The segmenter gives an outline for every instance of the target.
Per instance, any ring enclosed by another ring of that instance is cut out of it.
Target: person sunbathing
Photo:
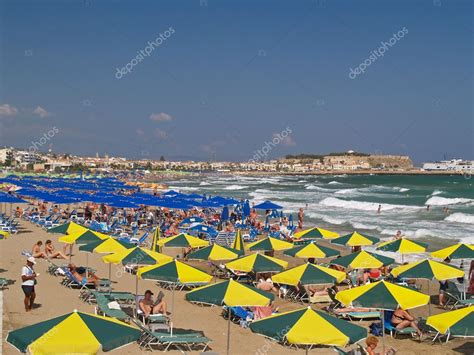
[[[67,258],[62,252],[58,251],[56,251],[53,245],[51,240],[47,240],[45,244],[45,251],[46,255],[50,258],[58,258],[65,259]]]
[[[327,296],[328,294],[328,288],[330,288],[331,287],[323,286],[323,287],[315,285],[305,285],[303,286],[306,291],[306,292],[310,297],[317,296]]]
[[[93,273],[94,272],[89,271],[87,276],[86,268],[82,267],[77,267],[73,264],[69,264],[68,267],[70,270],[72,274],[76,279],[77,280],[83,284],[91,284],[93,283],[96,287],[99,286],[100,280],[100,278]]]
[[[33,247],[32,252],[32,256],[35,258],[48,258],[47,254],[42,251],[41,252],[42,241],[38,241]]]
[[[145,294],[143,299],[139,301],[139,308],[143,313],[145,317],[147,317],[152,314],[162,314],[167,315],[167,305],[163,298],[164,296],[161,292],[156,301],[154,302],[152,298],[153,294],[151,290],[145,290]],[[160,295],[162,295],[161,297],[160,299]]]
[[[264,291],[270,292],[272,291],[276,293],[277,292],[278,292],[277,288],[274,286],[273,281],[269,278],[265,280],[263,279],[259,279],[258,284],[257,282],[256,288],[261,290]]]
[[[337,314],[340,314],[356,312],[376,312],[377,310],[372,308],[354,307],[345,307],[341,308],[334,309],[331,311]]]
[[[417,332],[421,339],[422,336],[422,332],[419,328],[417,322],[413,316],[407,311],[402,309],[397,309],[393,314],[391,321],[394,326],[398,329],[403,329],[409,327],[413,327]]]

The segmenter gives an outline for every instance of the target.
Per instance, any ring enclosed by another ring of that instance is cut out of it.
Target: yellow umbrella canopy
[[[382,243],[382,244],[377,247],[377,250],[388,251],[393,252],[397,252],[401,254],[417,253],[421,253],[425,252],[428,245],[424,243],[418,241],[414,241],[407,238],[402,237],[402,238],[397,239]]]
[[[58,240],[63,243],[70,244],[85,244],[97,241],[106,239],[111,237],[108,235],[90,230],[86,230],[84,231],[80,231],[60,237]]]
[[[436,279],[440,281],[463,277],[464,277],[464,271],[458,268],[451,265],[431,260],[424,260],[404,265],[394,268],[390,273],[396,277],[405,278],[411,278]]]
[[[431,316],[427,318],[426,324],[432,327],[442,334],[448,333],[453,336],[468,337],[474,336],[474,306],[471,306],[460,309],[435,315]]]
[[[163,264],[147,266],[138,269],[137,276],[143,279],[150,279],[165,282],[170,282],[174,283],[179,282],[184,284],[189,283],[209,283],[213,277],[205,272],[194,267],[176,260],[172,260]]]
[[[474,259],[474,245],[460,243],[462,244],[458,244],[445,248],[441,249],[431,253],[431,256],[436,258],[443,259],[443,260],[447,258],[452,259]]]
[[[252,255],[245,256],[225,264],[228,269],[236,271],[261,273],[266,272],[279,272],[287,268],[288,262],[272,257],[264,255],[258,254],[250,254]]]
[[[410,309],[422,306],[429,303],[429,296],[405,286],[398,285],[385,281],[380,281],[368,284],[341,291],[336,294],[336,299],[346,306],[351,305],[355,307],[372,308],[384,310],[396,310],[397,308]]]
[[[295,233],[294,236],[295,239],[320,239],[322,238],[327,239],[331,239],[336,238],[340,235],[339,234],[331,231],[320,228],[314,227],[315,228],[311,228]]]
[[[307,263],[277,274],[272,276],[272,280],[276,283],[296,286],[299,284],[305,285],[328,284],[337,283],[343,281],[346,277],[346,273],[326,267]]]
[[[247,250],[252,251],[276,251],[287,250],[293,248],[293,244],[282,240],[270,237],[265,238],[249,244],[246,247]]]
[[[158,263],[162,263],[174,260],[169,256],[146,249],[138,247],[133,248],[129,249],[116,253],[107,255],[102,258],[105,263],[121,264],[120,263],[125,265],[129,264],[142,265],[152,265]]]
[[[209,246],[209,242],[192,236],[184,233],[182,233],[177,235],[173,236],[167,238],[159,239],[157,243],[160,247],[165,247],[194,248]]]
[[[266,336],[281,342],[287,342],[291,344],[306,345],[346,346],[350,343],[355,343],[367,337],[367,329],[349,322],[332,316],[321,311],[317,311],[309,307],[277,314],[251,323],[250,327],[253,332],[262,334]]]

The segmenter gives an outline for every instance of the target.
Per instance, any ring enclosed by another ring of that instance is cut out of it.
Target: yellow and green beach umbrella
[[[279,342],[297,345],[304,345],[308,347],[314,345],[337,346],[345,346],[351,343],[355,343],[367,337],[367,329],[344,320],[335,317],[321,311],[314,310],[309,307],[273,315],[264,319],[253,322],[249,325],[252,332],[262,334]]]
[[[358,252],[352,253],[342,257],[337,258],[331,261],[331,264],[337,265],[341,266],[345,268],[359,269],[370,268],[378,268],[392,264],[395,260],[391,258],[380,255],[367,252],[363,250]]]
[[[38,354],[79,354],[95,354],[100,351],[109,351],[123,346],[138,340],[141,334],[140,330],[115,319],[81,312],[74,311],[70,313],[16,330],[10,331],[7,337],[6,341],[23,353]]]
[[[224,246],[219,245],[214,243],[212,246],[205,247],[198,250],[187,255],[187,260],[206,260],[215,261],[228,260],[232,260],[237,258],[243,254],[241,251],[237,250]]]
[[[393,252],[397,252],[401,254],[417,253],[421,253],[425,252],[428,245],[419,241],[415,241],[402,237],[402,238],[382,243],[382,244],[377,247],[377,250]]]
[[[374,237],[358,233],[359,232],[354,232],[349,234],[348,234],[331,240],[331,243],[348,246],[352,247],[361,246],[368,246],[373,245],[379,242],[381,240],[378,238]]]
[[[187,293],[185,297],[188,301],[196,303],[212,305],[226,305],[230,307],[237,306],[267,306],[274,299],[274,295],[251,286],[240,283],[231,279],[229,280],[197,288]]]
[[[0,231],[0,239],[7,239],[10,234],[8,232],[1,230]]]
[[[157,243],[160,247],[169,247],[190,248],[196,248],[208,246],[209,242],[192,236],[184,233],[183,233],[163,239],[159,239]]]
[[[102,259],[106,263],[129,265],[131,264],[140,265],[153,265],[159,263],[163,263],[171,261],[172,259],[171,257],[163,254],[151,251],[151,250],[138,247],[134,247],[120,252],[104,256]]]
[[[208,283],[212,280],[212,276],[199,269],[176,260],[172,260],[162,264],[143,267],[138,269],[137,276],[142,279],[155,280],[163,282],[178,283],[186,284],[187,283],[197,284],[202,283]]]
[[[244,307],[259,306],[268,306],[274,298],[274,295],[247,285],[242,284],[230,279],[230,280],[201,287],[198,288],[187,293],[185,297],[188,301],[201,304],[216,305],[225,305],[229,307],[233,307],[240,306]],[[227,342],[227,354],[230,354],[230,323],[231,317],[229,313],[228,319]]]
[[[440,281],[463,277],[464,277],[464,271],[458,268],[448,264],[430,260],[424,260],[404,265],[394,268],[390,273],[396,277],[405,278],[435,279]]]
[[[285,250],[293,248],[293,244],[276,238],[269,237],[256,241],[247,245],[246,249],[250,251],[278,251]]]
[[[240,230],[237,230],[235,238],[233,243],[232,246],[233,249],[241,251],[243,254],[245,251],[244,244],[242,235]]]
[[[295,286],[299,284],[305,285],[330,284],[338,283],[346,278],[346,273],[329,268],[309,263],[307,263],[277,274],[272,276],[272,281],[276,283]]]
[[[336,233],[331,231],[320,228],[315,227],[313,228],[308,229],[295,233],[293,238],[298,239],[322,239],[320,238],[329,239],[333,239],[339,237],[339,234]]]
[[[48,233],[69,234],[80,232],[83,232],[89,230],[89,229],[85,227],[74,222],[67,222],[67,223],[54,227],[48,229],[47,231]]]
[[[442,334],[449,334],[449,336],[466,337],[474,337],[474,306],[472,306],[439,314],[431,316],[427,318],[426,324],[432,327]]]
[[[104,240],[111,237],[104,234],[90,230],[85,229],[87,230],[83,231],[75,232],[74,233],[62,236],[57,241],[68,244],[85,244],[102,240]]]
[[[136,247],[136,245],[123,241],[118,240],[113,238],[106,238],[108,239],[99,240],[88,243],[80,246],[78,250],[93,253],[91,252],[101,253],[115,253],[122,252],[128,249]]]
[[[443,260],[447,258],[452,259],[474,259],[474,245],[466,244],[458,244],[451,246],[431,253],[431,256],[436,258],[443,259]]]
[[[429,301],[429,296],[405,286],[398,285],[385,281],[379,281],[341,291],[336,294],[336,299],[346,306],[350,306],[368,308],[374,308],[382,310],[396,310],[397,308],[410,309],[426,305]]]
[[[160,238],[161,238],[161,233],[159,225],[155,230],[153,234],[152,244],[151,245],[151,250],[153,251],[157,251],[158,244],[157,244]]]
[[[340,255],[340,252],[334,249],[317,245],[317,244],[312,241],[312,242],[305,245],[296,246],[291,249],[284,251],[284,254],[295,257],[308,259],[311,258],[325,258]]]
[[[288,262],[272,257],[256,253],[237,259],[226,264],[225,265],[228,269],[236,271],[261,273],[268,272],[280,272],[288,267]]]

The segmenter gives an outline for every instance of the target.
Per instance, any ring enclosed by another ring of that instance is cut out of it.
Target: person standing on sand
[[[25,295],[24,301],[25,311],[28,312],[32,309],[36,297],[35,288],[35,284],[37,283],[36,279],[39,275],[33,270],[33,266],[37,263],[36,262],[34,257],[29,257],[26,262],[26,266],[23,266],[21,275],[22,283],[22,289]]]
[[[304,212],[303,208],[300,208],[298,214],[298,227],[299,229],[303,229],[304,213]]]

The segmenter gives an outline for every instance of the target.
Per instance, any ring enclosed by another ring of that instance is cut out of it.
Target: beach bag
[[[374,322],[369,326],[370,332],[372,335],[377,336],[381,336],[383,335],[383,331],[382,324],[381,322]]]

